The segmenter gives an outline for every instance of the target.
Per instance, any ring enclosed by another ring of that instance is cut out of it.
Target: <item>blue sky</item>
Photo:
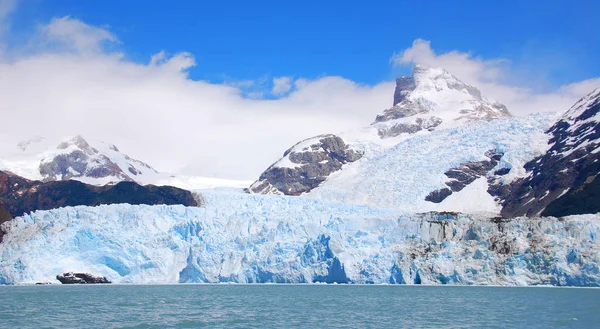
[[[531,76],[542,76],[545,83],[528,87],[546,89],[600,75],[597,57],[600,52],[600,2],[591,0],[573,1],[279,1],[179,1],[173,2],[128,0],[83,1],[77,0],[22,0],[12,17],[11,42],[18,42],[34,30],[35,26],[48,22],[51,18],[69,15],[91,25],[105,27],[117,36],[121,42],[117,47],[132,61],[147,62],[151,55],[163,50],[170,54],[187,51],[195,56],[197,65],[189,71],[192,78],[218,82],[234,79],[238,80],[268,78],[277,76],[316,77],[327,75],[338,75],[361,83],[374,84],[408,71],[407,67],[393,68],[388,61],[392,54],[410,46],[414,39],[420,38],[431,41],[438,53],[458,50],[486,58],[501,58],[510,60],[513,70],[520,72],[520,84],[528,85]]]

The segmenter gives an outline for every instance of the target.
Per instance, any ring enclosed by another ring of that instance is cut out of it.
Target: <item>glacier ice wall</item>
[[[493,284],[526,285],[540,284],[600,286],[600,245],[596,238],[600,232],[599,215],[573,216],[561,219],[551,218],[531,219],[519,218],[508,221],[493,220],[453,214],[432,214],[410,215],[391,210],[324,202],[307,198],[218,193],[205,193],[206,206],[200,208],[177,206],[134,206],[125,204],[94,207],[71,207],[37,212],[15,219],[7,225],[9,231],[0,247],[0,284],[12,284],[54,281],[57,274],[68,271],[86,272],[105,276],[116,283],[271,282],[305,282],[440,284]]]

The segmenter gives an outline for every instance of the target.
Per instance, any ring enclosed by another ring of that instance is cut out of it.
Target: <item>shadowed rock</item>
[[[110,284],[111,282],[106,277],[100,276],[95,276],[91,274],[87,273],[82,273],[66,272],[61,275],[57,275],[56,279],[63,284]]]
[[[313,189],[326,179],[330,174],[341,169],[344,164],[356,161],[361,158],[362,154],[350,148],[340,137],[333,135],[322,135],[308,140],[302,141],[286,151],[283,156],[285,160],[289,160],[290,164],[282,166],[281,160],[270,166],[249,189],[252,193],[271,194],[299,195]],[[306,143],[313,139],[313,143]]]
[[[562,216],[600,212],[600,146],[600,87],[579,101],[555,124],[547,131],[553,136],[548,142],[551,146],[545,155],[536,158],[524,165],[529,175],[508,185],[497,184],[490,187],[502,202],[503,207],[501,213],[503,217],[530,216]]]
[[[465,187],[473,182],[477,179],[485,175],[495,167],[503,156],[503,152],[498,152],[494,150],[490,150],[485,153],[485,156],[489,158],[489,160],[470,162],[462,164],[457,168],[452,168],[445,172],[446,177],[451,179],[445,183],[450,189],[446,188],[441,189],[431,192],[424,200],[436,203],[440,203],[454,192],[459,192]]]

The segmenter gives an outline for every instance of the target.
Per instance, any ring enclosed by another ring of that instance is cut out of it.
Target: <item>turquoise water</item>
[[[572,328],[591,328],[600,326],[600,289],[530,288],[422,286],[273,285],[166,285],[150,286],[118,285],[62,286],[0,286],[0,328],[185,328],[208,327],[240,328],[255,327],[266,328],[314,327],[343,328],[426,328],[453,327],[457,328],[506,327],[549,328],[555,327]]]

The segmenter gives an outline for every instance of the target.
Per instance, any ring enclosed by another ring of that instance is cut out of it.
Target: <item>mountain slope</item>
[[[523,215],[531,216],[544,215],[561,216],[571,214],[595,213],[600,211],[600,163],[600,87],[572,106],[548,131],[551,137],[549,141],[549,150],[543,155],[532,160],[525,165],[528,175],[522,179],[515,181],[507,188],[499,190],[499,195],[503,202],[502,214],[507,217]]]
[[[375,154],[367,154],[356,162],[346,165],[344,169],[333,174],[323,183],[303,196],[339,202],[370,205],[380,207],[399,209],[406,212],[419,212],[433,210],[472,212],[499,212],[500,206],[488,192],[487,176],[494,176],[506,184],[526,174],[523,165],[546,151],[547,137],[544,133],[555,120],[555,114],[540,114],[530,116],[498,119],[493,121],[482,121],[460,126],[417,135],[401,141],[395,146]],[[433,193],[447,189],[446,195],[432,198]]]
[[[505,106],[496,102],[488,100],[474,87],[464,83],[443,69],[426,67],[415,65],[412,77],[398,77],[394,98],[394,106],[376,117],[375,122],[366,128],[334,135],[318,136],[299,143],[284,153],[283,157],[264,171],[256,182],[248,190],[253,193],[297,195],[309,192],[325,183],[330,176],[362,158],[366,160],[375,157],[403,141],[414,136],[428,133],[435,130],[453,128],[481,121],[487,121],[500,118],[511,117]]]
[[[156,185],[169,185],[191,190],[221,187],[244,188],[248,186],[250,182],[214,178],[179,175],[175,175],[158,171],[146,163],[131,157],[121,152],[115,145],[78,136],[65,139],[56,144],[42,137],[37,136],[31,139],[18,143],[17,148],[10,154],[0,157],[0,170],[10,171],[27,179],[47,181],[76,180],[89,184],[100,186],[108,184],[115,184],[123,181],[136,182],[143,185],[149,184]]]

